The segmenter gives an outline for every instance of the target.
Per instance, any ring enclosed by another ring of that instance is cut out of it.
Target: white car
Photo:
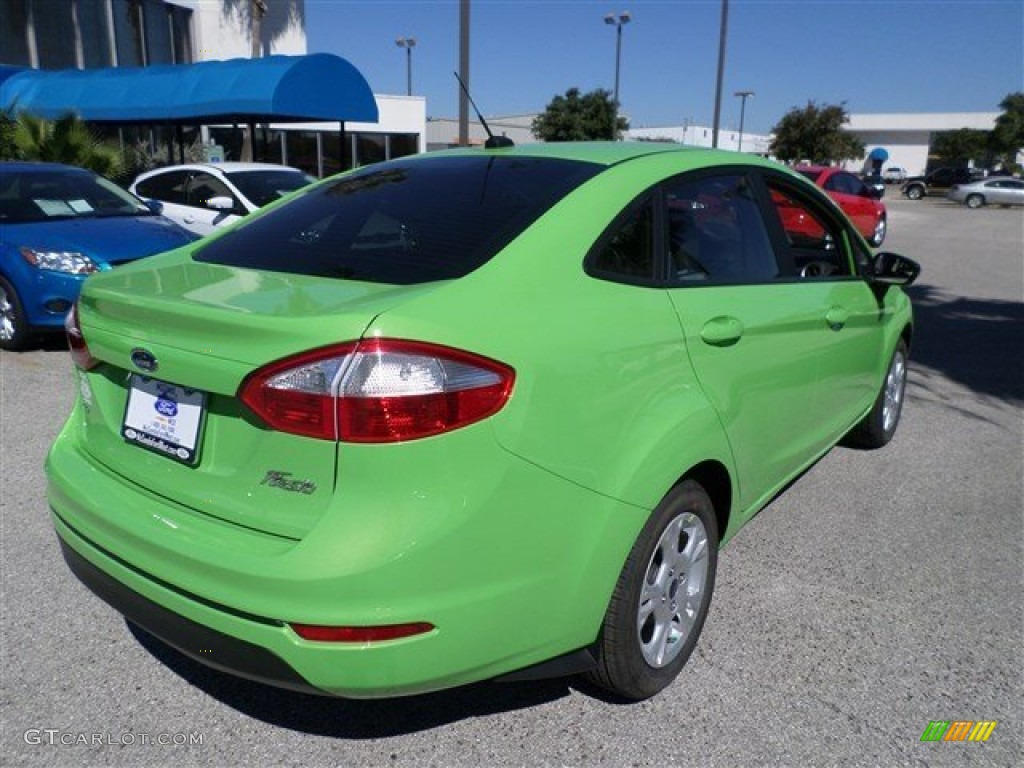
[[[144,173],[136,177],[129,190],[142,199],[162,202],[161,214],[187,229],[203,236],[229,224],[288,193],[303,187],[316,179],[298,169],[274,164],[230,162],[217,163],[200,163],[165,167]]]
[[[885,183],[902,183],[908,179],[908,173],[905,168],[894,166],[890,166],[883,171],[882,178]]]

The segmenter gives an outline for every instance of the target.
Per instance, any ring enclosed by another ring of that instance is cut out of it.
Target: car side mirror
[[[884,188],[868,185],[867,190],[867,196],[874,199],[882,199],[884,195]]]
[[[223,211],[230,211],[235,207],[232,198],[225,196],[215,196],[206,201],[206,207],[216,210]]]
[[[151,199],[142,200],[147,209],[153,213],[158,215],[163,213],[164,205],[161,201]]]
[[[907,286],[914,282],[922,270],[918,263],[910,259],[891,252],[878,252],[872,261],[872,273],[871,278],[873,282],[891,285]]]

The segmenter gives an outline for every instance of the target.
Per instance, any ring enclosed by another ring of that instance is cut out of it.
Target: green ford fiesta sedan
[[[131,621],[207,665],[276,685],[357,698],[412,694],[482,680],[582,674],[628,700],[651,696],[673,681],[695,646],[711,603],[718,549],[788,482],[842,439],[872,448],[888,443],[899,423],[912,330],[911,307],[901,287],[918,275],[915,262],[890,253],[873,254],[835,205],[805,180],[776,164],[745,155],[651,144],[595,143],[433,153],[370,166],[314,185],[209,239],[90,278],[67,324],[79,395],[48,459],[49,499],[63,554],[77,577]]]

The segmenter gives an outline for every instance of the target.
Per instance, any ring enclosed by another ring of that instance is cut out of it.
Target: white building
[[[626,132],[626,138],[630,140],[669,141],[690,146],[711,148],[713,141],[713,127],[690,124],[678,126],[660,126],[632,128]],[[741,135],[736,129],[720,129],[718,147],[723,150],[740,151],[766,156],[769,154],[770,136],[745,132]]]
[[[935,133],[965,128],[989,131],[993,129],[999,113],[995,112],[978,113],[859,114],[850,115],[850,120],[843,128],[859,137],[864,144],[867,156],[876,148],[883,148],[890,155],[883,167],[897,166],[906,169],[910,175],[920,175],[925,173],[928,163],[929,149]],[[863,161],[852,161],[847,163],[848,168],[859,170],[865,165]]]

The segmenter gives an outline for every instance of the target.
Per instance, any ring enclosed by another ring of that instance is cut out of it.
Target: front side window
[[[188,175],[188,171],[169,171],[164,173],[160,173],[139,182],[136,186],[137,193],[144,198],[153,199],[169,203],[186,205],[186,195],[185,191]]]
[[[415,284],[461,277],[487,262],[559,200],[602,170],[603,166],[585,162],[528,157],[479,155],[424,159],[417,157],[371,166],[311,189],[286,205],[259,216],[200,249],[194,257],[197,261],[281,272],[391,284]]]
[[[187,205],[195,207],[207,208],[210,200],[215,197],[227,197],[233,201],[236,209],[240,207],[227,185],[209,173],[200,172],[193,175],[188,185],[187,196]]]
[[[819,207],[785,184],[770,180],[768,184],[770,199],[785,237],[786,249],[780,260],[783,266],[783,275],[787,277],[815,278],[851,275],[850,261],[843,250],[846,240],[841,226]]]
[[[754,283],[776,279],[780,273],[771,242],[749,179],[743,175],[724,175],[677,181],[666,185],[665,196],[670,282],[681,286],[706,283]]]

